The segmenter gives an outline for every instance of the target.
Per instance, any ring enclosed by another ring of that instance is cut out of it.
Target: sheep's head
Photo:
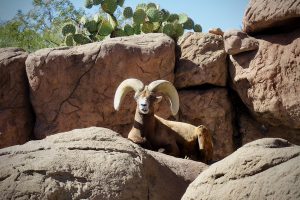
[[[148,85],[144,87],[144,84],[140,80],[136,79],[126,79],[119,85],[116,91],[114,101],[114,106],[115,110],[119,110],[120,104],[123,99],[127,93],[133,90],[135,91],[134,97],[137,103],[137,107],[141,114],[147,114],[152,112],[154,108],[154,103],[160,100],[162,98],[159,96],[157,96],[157,93],[161,93],[165,95],[169,99],[170,103],[170,108],[173,115],[176,115],[179,109],[179,99],[178,94],[174,86],[169,81],[163,80],[157,80],[152,82]]]

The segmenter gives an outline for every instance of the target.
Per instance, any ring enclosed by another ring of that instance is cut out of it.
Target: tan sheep
[[[170,82],[163,80],[156,80],[146,86],[138,79],[125,79],[118,87],[115,94],[114,105],[115,110],[119,110],[121,102],[128,92],[135,90],[135,95],[134,97],[137,103],[137,108],[135,114],[133,126],[127,137],[134,142],[148,149],[159,151],[163,150],[164,153],[178,157],[187,157],[196,160],[200,160],[206,162],[211,162],[213,155],[213,147],[212,138],[209,130],[205,126],[201,125],[197,127],[193,125],[181,122],[166,120],[154,114],[154,105],[159,102],[163,97],[157,95],[159,92],[168,98],[170,102],[170,108],[173,115],[176,115],[179,109],[179,99],[177,91],[174,86]]]

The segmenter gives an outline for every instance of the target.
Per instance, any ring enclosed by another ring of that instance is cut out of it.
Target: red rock
[[[295,129],[300,129],[300,42],[300,28],[290,33],[279,34],[267,36],[260,36],[259,43],[259,47],[258,51],[250,52],[246,52],[242,54],[238,54],[230,57],[230,72],[233,86],[238,93],[241,99],[258,121],[274,126],[286,126]]]
[[[259,32],[270,29],[274,30],[278,30],[279,28],[287,26],[290,29],[294,29],[295,27],[299,27],[300,21],[299,19],[300,15],[300,0],[251,0],[245,12],[243,20],[243,31],[250,34]]]
[[[257,40],[254,38],[249,36],[245,33],[241,31],[237,30],[231,30],[224,33],[224,44],[226,53],[233,55],[244,52],[248,51],[257,50],[259,45]]]
[[[175,60],[175,45],[173,40],[165,35],[161,34],[147,34],[142,35],[109,39],[104,41],[70,48],[66,47],[54,49],[43,49],[29,55],[26,61],[26,68],[29,81],[33,107],[36,113],[35,136],[40,139],[48,135],[83,127],[95,126],[111,128],[124,135],[127,134],[133,121],[136,105],[132,95],[127,96],[119,112],[115,111],[113,107],[113,99],[117,86],[124,80],[128,78],[138,78],[146,84],[158,79],[164,79],[173,82],[174,74],[173,75]],[[166,101],[162,106],[166,110],[161,112],[163,117],[168,117],[170,114]]]
[[[178,44],[180,55],[176,64],[175,79],[175,83],[174,83],[177,88],[183,88],[193,86],[197,86],[205,84],[210,84],[220,86],[225,86],[227,77],[227,68],[226,59],[227,55],[224,50],[224,46],[223,39],[221,36],[209,33],[208,34],[200,33],[186,33],[179,39]]]
[[[0,148],[1,148],[13,145],[22,144],[28,141],[32,133],[33,125],[33,116],[29,99],[28,82],[26,77],[25,66],[25,61],[28,55],[24,50],[17,48],[2,48],[0,51]]]

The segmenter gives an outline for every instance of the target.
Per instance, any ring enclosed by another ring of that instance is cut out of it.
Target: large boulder
[[[192,33],[190,32],[185,34],[179,39],[178,44],[178,59],[176,63],[175,78],[175,86],[178,88],[184,88],[192,86],[197,86],[205,84],[210,84],[218,86],[225,86],[227,78],[227,64],[226,59],[227,55],[224,50],[224,45],[222,36],[214,34],[208,33]]]
[[[281,139],[264,138],[247,144],[223,160],[216,163],[199,175],[195,181],[191,183],[183,197],[182,200],[199,199],[300,199],[300,189],[299,191],[300,181],[299,177],[300,175],[300,147],[292,144],[285,140]]]
[[[275,126],[283,125],[295,129],[300,129],[300,123],[300,68],[300,28],[290,33],[280,34],[276,34],[269,36],[260,36],[258,50],[230,56],[230,71],[233,87],[238,93],[243,102],[258,121]]]
[[[26,66],[27,74],[29,79],[32,103],[36,114],[36,121],[34,133],[37,138],[43,138],[48,135],[73,129],[92,126],[101,126],[113,129],[125,135],[128,131],[133,121],[134,112],[136,105],[133,98],[133,93],[127,97],[121,107],[121,111],[116,112],[113,107],[113,99],[117,86],[124,80],[128,78],[136,78],[142,80],[145,84],[158,79],[164,79],[173,82],[174,75],[175,55],[175,42],[169,37],[162,34],[149,34],[142,35],[109,39],[99,42],[73,47],[65,47],[54,49],[43,49],[29,55],[26,61]],[[170,114],[166,101],[160,114],[167,118]]]
[[[284,28],[284,29],[288,28],[293,29],[300,26],[300,0],[251,0],[245,12],[243,20],[243,31],[244,31],[250,34],[259,32],[264,31],[269,29],[276,30]]]
[[[184,90],[179,92],[180,102],[180,106],[179,117],[180,121],[187,122],[192,124],[196,126],[204,125],[210,129],[212,133],[214,145],[214,160],[218,160],[223,158],[228,155],[234,151],[234,147],[232,138],[233,136],[233,115],[232,106],[228,94],[227,90],[224,88],[212,88],[214,89],[202,90]]]
[[[26,75],[25,66],[25,61],[28,55],[24,50],[17,48],[1,48],[0,51],[0,148],[18,144],[22,144],[29,140],[33,130],[33,117],[31,107],[29,100],[29,90],[28,83]]]
[[[92,127],[91,128],[81,129],[71,131],[50,136],[43,140],[35,141],[31,141],[23,145],[10,147],[0,150],[0,165],[1,169],[0,174],[0,198],[4,200],[9,199],[118,199],[158,199],[180,199],[188,185],[201,172],[206,168],[205,164],[193,161],[176,158],[155,152],[149,153],[135,144],[108,129]],[[185,168],[186,172],[179,168],[180,165]]]

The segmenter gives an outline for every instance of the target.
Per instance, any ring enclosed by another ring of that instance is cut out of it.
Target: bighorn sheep
[[[209,162],[212,160],[213,152],[213,147],[211,135],[209,131],[206,127],[201,125],[197,127],[186,123],[166,120],[154,114],[154,104],[158,103],[162,98],[162,96],[157,96],[158,92],[168,97],[170,104],[170,108],[173,115],[176,115],[179,109],[179,99],[178,94],[174,86],[169,81],[163,80],[156,80],[146,86],[138,79],[126,79],[117,88],[114,99],[114,106],[115,110],[119,110],[120,104],[127,93],[133,90],[136,92],[134,97],[137,103],[133,127],[132,128],[128,135],[129,139],[134,142],[152,150],[159,150],[163,149],[165,153],[178,157],[188,157],[194,160],[201,160],[205,162]]]

